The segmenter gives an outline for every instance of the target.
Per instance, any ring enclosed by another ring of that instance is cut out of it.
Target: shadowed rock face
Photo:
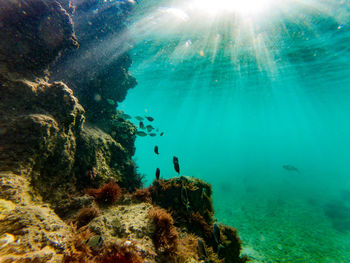
[[[47,69],[49,63],[53,61],[58,56],[60,51],[68,48],[77,47],[77,42],[75,37],[71,20],[65,9],[63,9],[59,3],[53,0],[14,0],[12,1],[1,1],[0,18],[0,73],[12,76],[20,76],[32,79],[35,77],[41,77]]]
[[[133,8],[133,4],[127,1],[75,0],[70,3],[75,8],[71,15],[74,22],[75,31],[79,42],[79,49],[72,51],[66,53],[63,59],[52,65],[52,80],[61,80],[68,84],[74,91],[80,102],[86,110],[86,117],[89,122],[95,123],[101,120],[109,120],[115,112],[117,104],[125,99],[128,89],[132,88],[137,84],[136,79],[129,74],[128,70],[132,62],[127,52],[133,46],[127,31],[126,20]],[[62,0],[65,6],[67,1]]]
[[[85,187],[97,186],[112,179],[129,189],[141,186],[135,170],[135,165],[131,158],[134,151],[135,130],[132,124],[123,120],[113,120],[113,125],[105,128],[111,135],[96,127],[84,127],[85,112],[70,88],[62,82],[47,82],[48,65],[64,51],[77,45],[72,22],[68,14],[57,1],[49,0],[14,0],[0,2],[0,164],[0,238],[6,233],[10,233],[22,241],[11,248],[11,252],[6,248],[0,247],[0,261],[15,262],[61,262],[63,250],[67,247],[72,229],[59,218],[76,211],[83,206],[87,206],[93,201],[76,190]],[[115,75],[116,81],[125,81],[125,74]],[[118,138],[123,139],[122,144],[118,142]]]

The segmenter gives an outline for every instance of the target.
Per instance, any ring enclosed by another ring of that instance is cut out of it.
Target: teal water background
[[[272,10],[269,15],[250,19],[235,16],[208,18],[204,20],[202,16],[182,9],[174,2],[161,4],[154,2],[146,7],[141,2],[131,24],[131,34],[136,44],[130,52],[133,62],[131,73],[138,81],[137,87],[129,91],[126,100],[118,107],[130,115],[154,116],[153,126],[164,132],[162,137],[137,137],[135,158],[140,172],[146,175],[147,184],[153,183],[156,167],[160,168],[162,178],[170,178],[177,175],[172,166],[172,155],[178,156],[182,175],[198,177],[212,184],[214,191],[214,201],[217,221],[237,227],[244,244],[244,251],[258,262],[350,262],[350,192],[350,33],[349,4],[345,2],[317,1],[311,3],[290,5],[285,9]],[[325,207],[332,203],[340,212],[331,217],[325,213]],[[299,168],[300,173],[287,171],[282,168],[286,163]],[[159,157],[154,154],[153,147],[159,145]]]

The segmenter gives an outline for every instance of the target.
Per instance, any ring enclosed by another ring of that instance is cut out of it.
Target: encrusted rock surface
[[[71,15],[79,43],[79,49],[70,52],[66,52],[64,57],[52,66],[52,78],[64,81],[73,89],[86,111],[86,117],[88,121],[94,123],[104,120],[109,120],[115,112],[116,104],[124,100],[128,89],[133,88],[137,83],[136,79],[130,75],[128,70],[132,62],[127,52],[132,46],[132,42],[129,37],[127,32],[126,19],[133,9],[133,1],[121,1],[113,0],[109,1],[95,0],[85,0],[81,1],[71,1],[74,6],[74,11]],[[61,0],[61,2],[68,2],[65,0]]]
[[[211,187],[202,181],[183,177],[170,180],[158,180],[151,188],[139,190],[140,196],[146,191],[155,202],[142,203],[129,193],[142,186],[141,178],[137,173],[133,159],[136,127],[130,122],[115,108],[118,101],[123,100],[127,90],[135,85],[137,81],[127,73],[131,62],[126,52],[129,41],[127,36],[123,34],[125,17],[131,9],[131,2],[116,1],[83,0],[77,2],[75,21],[83,44],[81,52],[70,51],[61,64],[57,62],[55,76],[63,75],[67,81],[76,90],[77,98],[70,87],[60,81],[48,81],[48,66],[68,48],[77,46],[72,20],[63,5],[74,18],[74,9],[68,0],[11,0],[0,7],[0,218],[0,262],[175,262],[200,262],[201,258],[214,263],[221,262],[217,255],[230,256],[229,247],[234,247],[236,260],[239,255],[235,230],[221,225],[224,249],[218,254],[219,247],[207,241],[209,257],[201,255],[197,249],[197,237],[208,240],[212,234],[210,228],[213,223],[213,209],[211,205]],[[119,44],[100,56],[92,57],[90,52],[98,52],[90,46],[102,47],[108,37],[120,39]],[[115,203],[101,202],[86,194],[92,192],[90,188],[96,188],[106,183],[112,187],[95,189],[95,193],[107,189],[103,196],[120,195],[111,199]],[[85,217],[83,224],[77,225],[77,214],[85,212],[94,215]],[[70,72],[70,68],[59,67],[73,61],[78,70]],[[117,50],[117,55],[107,64],[100,63]],[[90,68],[79,68],[79,63],[94,65]],[[175,225],[171,213],[154,205],[159,205],[170,210],[175,217]],[[89,31],[90,22],[95,25],[95,30]],[[88,40],[94,35],[93,41]]]
[[[31,79],[42,76],[47,69],[49,63],[53,61],[59,53],[61,51],[68,48],[77,47],[77,43],[70,17],[57,1],[53,0],[12,0],[10,1],[1,1],[0,20],[0,73],[13,78],[20,76]]]

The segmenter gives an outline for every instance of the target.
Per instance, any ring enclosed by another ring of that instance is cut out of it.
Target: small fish
[[[151,133],[149,135],[152,137],[154,137],[158,134],[154,133]]]
[[[159,155],[159,151],[158,146],[155,146],[154,149],[155,154]]]
[[[91,237],[86,241],[86,245],[91,248],[94,249],[95,249],[103,245],[103,241],[104,243],[102,236],[98,235],[96,235]]]
[[[154,129],[151,125],[147,125],[146,128],[148,132],[150,132]]]
[[[202,240],[203,239],[198,238],[197,240],[197,244],[198,252],[200,259],[205,258],[209,257],[208,256],[205,244],[204,243]]]
[[[177,173],[180,174],[180,169],[178,159],[175,155],[173,158],[173,160],[174,168]]]
[[[136,116],[135,119],[139,121],[145,120],[144,119],[144,118],[140,116]]]
[[[122,114],[119,115],[120,118],[127,119],[131,119],[132,117],[130,115],[122,113]]]
[[[156,176],[156,180],[159,180],[160,176],[160,170],[158,167],[156,170],[156,174],[155,174]]]
[[[221,237],[220,230],[220,229],[216,223],[214,223],[213,226],[213,233],[214,239],[217,244],[220,244],[221,240],[220,235]]]
[[[9,244],[14,242],[15,240],[15,239],[14,235],[7,233],[5,233],[0,239],[0,249],[5,247]]]
[[[136,135],[143,137],[147,136],[147,133],[146,133],[142,131],[138,131],[137,130]]]
[[[151,122],[155,119],[154,118],[149,116],[145,116],[146,119]]]
[[[115,105],[115,101],[111,99],[106,99],[109,104],[114,106]]]
[[[163,136],[164,134],[164,132],[162,132],[161,131],[160,136]]]
[[[143,122],[141,120],[139,124],[140,129],[144,129],[145,127]]]
[[[282,167],[286,170],[291,172],[295,172],[300,173],[299,169],[291,165],[283,165]]]
[[[186,188],[182,186],[181,189],[181,200],[185,207],[188,213],[189,211],[190,213],[190,202],[189,202]]]

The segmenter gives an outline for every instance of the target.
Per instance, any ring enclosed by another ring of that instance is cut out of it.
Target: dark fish
[[[160,136],[163,136],[164,134],[164,132],[162,132],[161,131]]]
[[[286,170],[291,172],[295,172],[300,173],[299,169],[291,165],[283,165],[282,167]]]
[[[146,128],[148,132],[150,132],[154,129],[151,125],[147,125]]]
[[[124,119],[131,119],[132,117],[130,115],[122,113],[123,114],[121,114],[118,116]]]
[[[156,172],[155,176],[156,174],[156,179],[159,180],[160,176],[160,169],[158,168],[157,167]]]
[[[180,174],[180,169],[178,159],[175,155],[173,158],[173,160],[174,168],[177,173]]]
[[[215,223],[214,222],[213,229],[213,233],[214,239],[217,244],[219,244],[221,240],[220,235],[220,230],[217,224]]]
[[[158,147],[159,146],[155,146],[154,148],[154,152],[158,155],[159,154]]]
[[[152,137],[154,137],[158,134],[154,133],[151,133],[149,135]]]
[[[144,117],[149,121],[151,122],[155,119],[154,118],[149,116],[147,117],[148,116]]]
[[[184,205],[186,208],[187,212],[191,211],[190,210],[190,202],[189,202],[186,188],[183,185],[181,188],[181,200]]]
[[[141,120],[139,124],[140,129],[144,129],[145,127],[143,122]]]
[[[138,119],[136,120],[140,121],[144,120],[144,118],[140,116],[136,116],[135,119]]]
[[[198,238],[197,240],[197,244],[198,252],[200,259],[205,258],[209,257],[208,256],[204,242],[203,243],[202,239]]]
[[[138,131],[137,130],[136,135],[143,137],[147,136],[148,135],[144,132],[142,131]]]

